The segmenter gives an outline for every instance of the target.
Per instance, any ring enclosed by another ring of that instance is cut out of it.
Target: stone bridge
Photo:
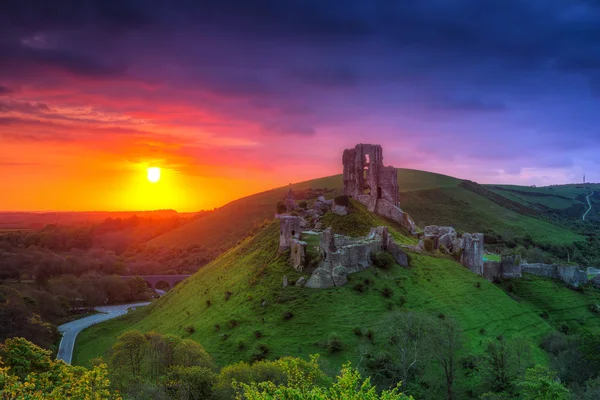
[[[192,275],[145,275],[147,276],[141,275],[136,275],[138,276],[146,281],[146,282],[152,289],[156,289],[156,285],[160,282],[164,282],[168,284],[169,288],[173,288],[176,284],[182,281]],[[122,279],[134,278],[136,276],[121,276]]]

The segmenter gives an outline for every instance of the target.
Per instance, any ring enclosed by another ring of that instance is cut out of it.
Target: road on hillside
[[[594,193],[594,191],[592,191],[588,196],[587,194],[586,198],[588,205],[588,209],[584,214],[582,218],[582,221],[585,221],[585,219],[590,210],[591,210],[592,206],[590,200],[590,195],[591,197]]]
[[[59,347],[57,358],[62,360],[69,364],[71,364],[76,338],[79,332],[95,324],[126,314],[129,309],[133,309],[150,304],[150,302],[139,302],[120,305],[106,306],[100,306],[95,308],[99,313],[63,324],[58,327],[59,332],[63,334]]]

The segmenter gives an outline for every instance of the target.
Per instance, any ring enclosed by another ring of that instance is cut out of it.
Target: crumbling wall
[[[320,243],[321,263],[308,280],[305,286],[312,288],[325,288],[344,285],[347,281],[347,275],[364,270],[371,265],[371,254],[383,251],[388,251],[400,265],[407,266],[408,262],[407,255],[392,239],[388,232],[387,227],[372,228],[367,236],[360,238],[353,238],[334,234],[332,229],[328,228],[322,233]]]
[[[293,268],[301,273],[304,268],[306,261],[306,249],[307,243],[303,241],[293,238],[290,242],[290,260]]]
[[[276,215],[280,222],[280,235],[279,252],[288,251],[291,247],[291,240],[295,238],[298,239],[300,238],[302,218],[298,216]]]
[[[529,273],[534,275],[546,277],[563,281],[565,283],[572,286],[577,286],[588,283],[589,279],[586,270],[583,270],[576,266],[562,266],[538,263],[533,264],[522,264],[521,266],[522,272]]]
[[[344,194],[357,199],[362,195],[366,195],[369,197],[368,204],[369,211],[374,212],[378,199],[384,199],[399,207],[398,192],[397,173],[395,168],[390,166],[387,167],[383,165],[382,147],[380,145],[366,144],[357,144],[354,149],[346,149],[343,153],[342,159],[343,165]]]
[[[462,248],[461,263],[471,271],[479,275],[483,275],[483,251],[484,235],[481,233],[472,233],[474,234],[464,233],[462,237]]]
[[[520,257],[516,256],[502,256],[501,261],[485,261],[483,267],[483,277],[490,281],[494,281],[502,279],[522,278],[522,272],[520,262]]]
[[[398,223],[409,232],[414,235],[418,232],[416,225],[409,215],[396,206],[384,199],[380,199],[376,204],[375,213],[379,215],[383,216],[394,221]]]

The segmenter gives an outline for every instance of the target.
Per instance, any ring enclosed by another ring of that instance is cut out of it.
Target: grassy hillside
[[[502,235],[522,236],[529,233],[535,240],[556,243],[569,243],[584,239],[569,230],[543,219],[543,215],[537,215],[535,210],[524,204],[523,209],[531,211],[527,215],[514,211],[515,207],[509,209],[486,197],[468,190],[461,186],[461,180],[444,175],[409,169],[398,169],[398,179],[401,207],[410,214],[420,227],[432,224],[452,226],[467,231],[493,232]],[[148,246],[185,248],[190,245],[200,244],[209,249],[228,249],[268,220],[272,219],[276,202],[284,197],[290,187],[282,187],[236,200],[206,216],[175,229],[148,242]],[[331,198],[335,191],[339,194],[343,189],[342,174],[293,184],[292,189],[297,192],[310,188],[315,189],[328,188],[327,197]],[[508,191],[494,190],[502,195],[510,195]],[[522,188],[528,190],[534,188]]]
[[[283,275],[294,281],[301,275],[288,266],[287,255],[277,255],[279,225],[275,222],[260,230],[258,234],[235,247],[182,283],[166,296],[147,308],[83,331],[78,340],[73,363],[85,365],[90,358],[104,354],[119,334],[130,329],[171,333],[197,340],[223,365],[240,360],[248,360],[267,349],[267,358],[289,355],[305,356],[320,352],[334,367],[347,360],[358,361],[361,352],[377,353],[388,345],[387,318],[392,312],[400,310],[424,311],[441,317],[456,319],[468,336],[469,351],[480,351],[485,340],[502,335],[508,336],[523,335],[535,341],[553,329],[538,313],[516,302],[500,288],[473,274],[459,264],[449,259],[411,253],[411,269],[406,269],[397,265],[388,270],[371,269],[352,275],[347,285],[326,290],[281,286]],[[328,354],[323,344],[334,331],[344,343],[344,351]],[[373,331],[373,340],[353,333],[356,328]],[[402,233],[392,228],[394,237],[401,239]],[[382,294],[386,287],[393,293],[388,298]],[[537,359],[543,359],[542,353],[536,353]],[[365,291],[356,290],[359,284]],[[346,229],[338,224],[338,231]]]
[[[495,232],[502,235],[522,236],[529,234],[539,242],[562,243],[569,243],[583,239],[583,237],[546,220],[522,214],[507,208],[487,198],[460,187],[448,187],[401,193],[401,207],[410,214],[419,226],[423,226],[432,224],[453,226],[458,229],[465,231]]]

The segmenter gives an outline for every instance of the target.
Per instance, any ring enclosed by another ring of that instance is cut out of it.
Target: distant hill
[[[401,208],[410,214],[420,227],[432,224],[453,226],[464,231],[490,232],[500,235],[524,236],[529,235],[539,241],[555,243],[571,243],[584,239],[580,235],[553,222],[550,213],[543,212],[507,195],[504,191],[472,183],[471,187],[466,187],[463,180],[440,174],[410,169],[398,169],[398,184],[400,192]],[[273,218],[276,202],[284,197],[290,187],[286,186],[253,195],[236,200],[199,219],[190,222],[174,230],[155,238],[146,244],[151,247],[165,247],[184,248],[191,245],[201,245],[209,249],[226,250]],[[327,189],[326,197],[330,198],[336,193],[341,195],[343,188],[342,175],[335,175],[294,184],[290,186],[295,193],[311,189]],[[580,201],[575,198],[569,201],[569,207],[577,207]],[[474,191],[472,186],[481,188],[485,193]],[[490,193],[503,200],[491,198]]]

